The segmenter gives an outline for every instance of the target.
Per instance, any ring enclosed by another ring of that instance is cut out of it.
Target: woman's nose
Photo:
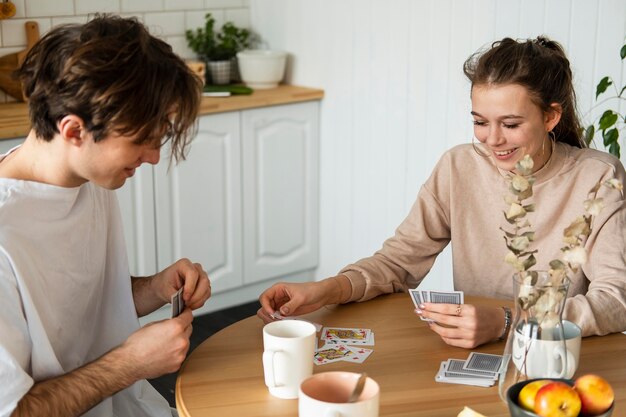
[[[505,140],[502,134],[502,132],[500,128],[494,127],[495,128],[491,128],[485,142],[488,146],[496,146],[504,142]]]

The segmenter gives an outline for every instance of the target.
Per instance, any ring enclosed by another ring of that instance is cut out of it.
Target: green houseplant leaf
[[[609,76],[603,76],[597,85],[595,97],[597,99],[608,91],[612,85],[615,90],[615,95],[606,98],[601,102],[596,104],[592,109],[606,102],[616,103],[614,108],[610,108],[604,111],[600,118],[582,129],[581,135],[585,143],[590,146],[594,140],[595,133],[602,131],[602,143],[606,150],[619,159],[621,150],[619,140],[620,133],[626,125],[626,114],[622,114],[619,109],[620,101],[624,99],[623,94],[626,90],[626,85],[619,87],[615,85],[613,79]],[[626,43],[620,48],[620,57],[622,61],[626,58]]]

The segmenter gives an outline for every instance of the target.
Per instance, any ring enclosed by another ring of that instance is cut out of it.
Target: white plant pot
[[[247,50],[237,53],[238,65],[242,81],[248,86],[255,89],[263,89],[274,88],[282,81],[285,71],[287,53],[283,51],[271,50]]]

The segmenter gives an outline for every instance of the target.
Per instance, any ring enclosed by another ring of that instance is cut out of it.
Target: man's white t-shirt
[[[76,188],[67,188],[26,181],[0,178],[0,417],[8,417],[35,382],[67,373],[97,358],[126,340],[139,326],[133,299],[120,212],[115,193],[88,183]],[[91,417],[131,417],[156,416],[171,417],[171,410],[166,400],[146,381],[142,380],[102,402],[83,415]]]

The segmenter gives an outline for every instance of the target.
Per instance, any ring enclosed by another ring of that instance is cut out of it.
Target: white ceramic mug
[[[270,323],[264,326],[263,331],[264,350],[263,361],[265,383],[272,395],[279,398],[290,399],[298,398],[298,392],[300,384],[304,379],[312,375],[313,367],[313,360],[316,344],[316,329],[314,325],[308,322],[292,320],[284,320]]]
[[[553,340],[544,340],[534,339],[522,334],[523,327],[517,328],[513,342],[512,357],[516,367],[530,378],[571,378],[574,374],[578,366],[581,342],[581,329],[575,324],[564,319],[563,324],[563,330],[566,341],[566,352],[565,352],[561,341]],[[526,352],[526,362],[524,370],[524,356]]]
[[[305,379],[300,386],[298,408],[300,417],[379,417],[379,406],[380,388],[374,380],[368,377],[363,390],[356,402],[348,403],[347,401],[359,378],[360,373],[344,372],[322,372]]]

